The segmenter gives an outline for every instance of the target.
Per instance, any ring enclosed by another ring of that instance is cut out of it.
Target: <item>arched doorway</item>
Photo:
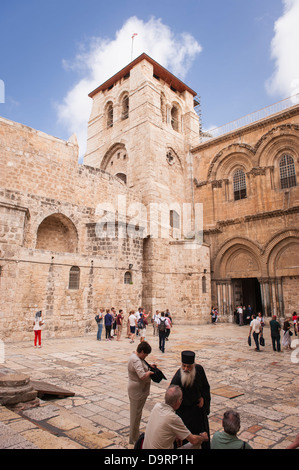
[[[246,307],[251,306],[255,312],[263,311],[262,291],[259,279],[261,278],[262,270],[261,255],[257,246],[245,239],[235,239],[226,243],[219,251],[215,261],[214,278],[213,280],[215,293],[215,302],[218,306],[219,313],[223,315],[229,315],[232,321],[233,315],[236,308],[241,305]]]

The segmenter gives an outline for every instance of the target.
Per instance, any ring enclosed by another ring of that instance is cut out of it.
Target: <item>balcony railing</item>
[[[246,126],[255,122],[266,118],[274,114],[299,104],[299,92],[297,94],[261,109],[238,119],[230,122],[224,125],[207,131],[203,131],[200,136],[200,142],[204,142],[236,130],[242,127]]]

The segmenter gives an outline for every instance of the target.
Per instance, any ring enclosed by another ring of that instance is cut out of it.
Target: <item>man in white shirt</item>
[[[134,311],[131,311],[128,320],[130,328],[130,335],[131,341],[129,342],[133,344],[136,331],[137,323],[136,316],[134,313]]]
[[[261,331],[261,324],[259,320],[257,320],[256,315],[253,315],[253,319],[250,324],[250,327],[249,336],[251,336],[251,332],[253,333],[253,337],[255,342],[256,347],[255,349],[256,351],[260,351],[259,344],[259,335]]]
[[[186,439],[190,442],[181,448],[200,448],[202,442],[208,439],[207,433],[202,433],[199,435],[194,435],[187,429],[182,420],[175,412],[180,407],[183,395],[180,387],[176,385],[172,385],[167,390],[165,394],[165,402],[156,404],[152,410],[146,429],[142,449],[174,449],[174,441],[178,440],[181,442]]]

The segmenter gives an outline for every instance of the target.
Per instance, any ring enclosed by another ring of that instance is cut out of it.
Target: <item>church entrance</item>
[[[233,292],[233,296],[235,308],[239,305],[246,306],[251,305],[255,313],[261,311],[263,314],[262,304],[261,289],[260,284],[257,278],[241,278],[237,279],[232,279]]]

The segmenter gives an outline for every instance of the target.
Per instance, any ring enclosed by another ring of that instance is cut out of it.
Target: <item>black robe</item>
[[[176,372],[170,384],[180,386],[183,392],[183,400],[180,407],[176,412],[182,419],[185,425],[192,434],[198,434],[206,431],[209,437],[209,441],[202,444],[202,448],[210,448],[210,437],[208,418],[210,411],[210,400],[211,402],[210,388],[204,369],[199,364],[195,364],[196,372],[195,378],[191,387],[183,387],[181,380],[181,368]],[[201,409],[197,405],[202,396],[204,400],[204,404]]]

